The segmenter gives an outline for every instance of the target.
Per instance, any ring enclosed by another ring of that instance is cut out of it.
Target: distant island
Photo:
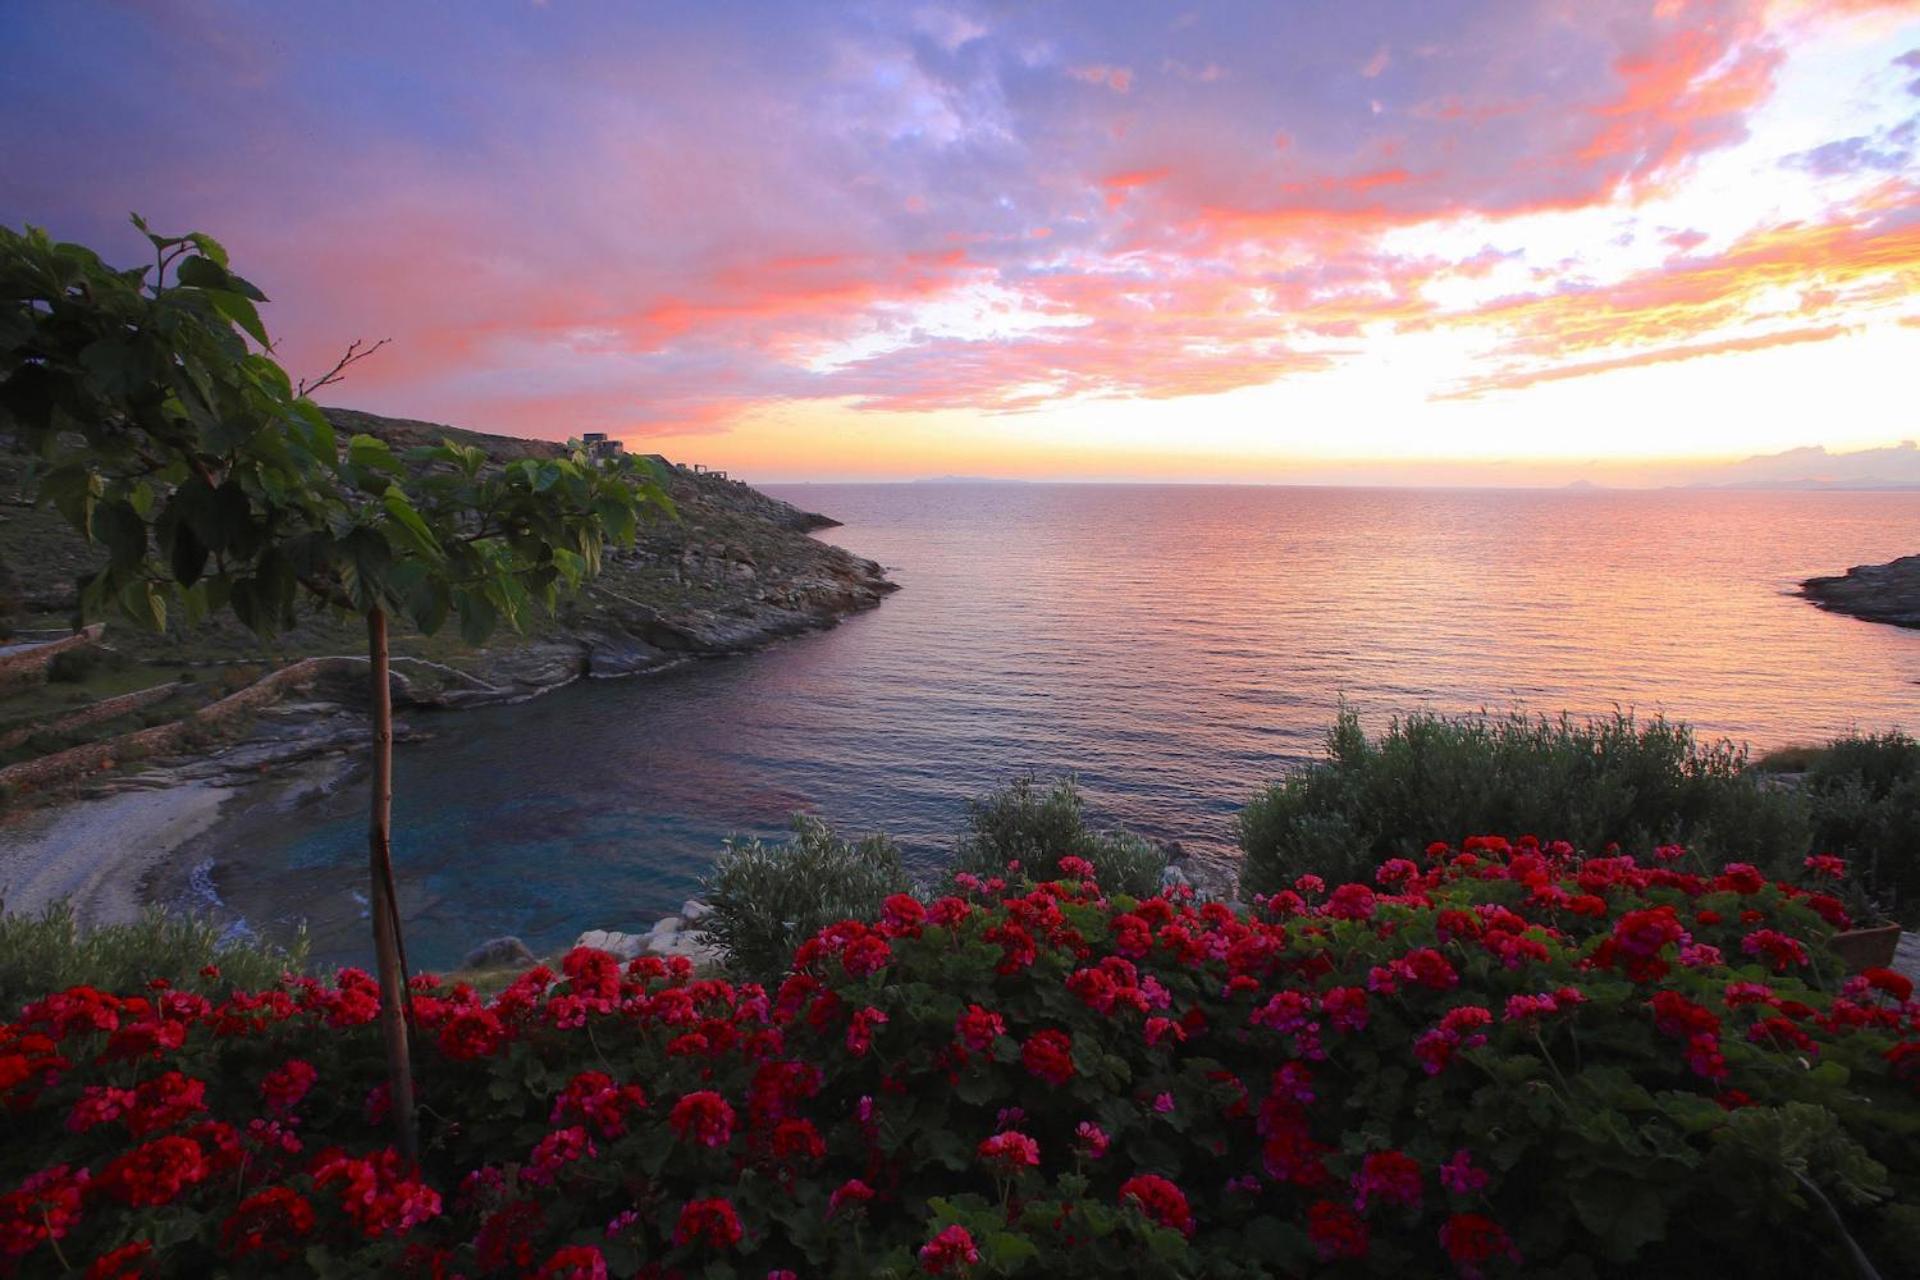
[[[1739,490],[1851,491],[1920,489],[1920,444],[1910,439],[1891,446],[1838,453],[1819,446],[1790,449],[1777,453],[1750,457],[1693,477],[1684,487]]]

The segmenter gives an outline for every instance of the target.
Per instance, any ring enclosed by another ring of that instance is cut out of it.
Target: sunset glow
[[[379,412],[556,439],[590,431],[762,480],[988,475],[1053,478],[1552,483],[1681,480],[1695,464],[1801,447],[1872,449],[1920,434],[1912,396],[1920,336],[1920,3],[1821,0],[1274,4],[969,4],[260,6],[204,3],[17,5],[0,59],[0,221],[34,224],[138,262],[133,208],[163,229],[212,231],[266,292],[283,364],[318,371],[352,338],[393,339],[330,399]]]

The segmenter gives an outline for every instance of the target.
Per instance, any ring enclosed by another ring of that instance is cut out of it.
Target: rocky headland
[[[643,523],[635,546],[608,550],[601,575],[523,632],[500,631],[483,648],[467,646],[451,635],[394,634],[393,687],[396,709],[403,713],[518,701],[587,677],[630,676],[694,659],[742,653],[787,636],[832,626],[848,615],[874,607],[896,588],[880,565],[808,536],[839,522],[770,497],[738,481],[658,459],[677,514]],[[315,613],[269,646],[227,617],[157,636],[116,623],[91,638],[101,651],[97,662],[119,672],[112,692],[123,698],[122,686],[197,686],[204,696],[170,701],[175,721],[199,721],[205,737],[230,738],[219,720],[237,692],[270,680],[274,697],[255,689],[236,706],[265,740],[331,739],[342,710],[350,721],[365,698],[364,638],[357,621]],[[51,511],[18,504],[0,516],[0,582],[12,599],[12,628],[57,628],[75,608],[75,579],[91,565],[91,550]],[[111,742],[122,728],[84,681],[52,713],[35,717],[31,698],[0,700],[0,728],[16,728],[16,765],[34,744],[60,747],[63,727],[87,743]],[[380,435],[398,450],[450,437],[504,460],[559,454],[562,446],[344,410],[327,410],[339,432]],[[148,734],[139,755],[150,760],[206,753]],[[139,728],[152,729],[158,717],[149,712]],[[72,640],[43,647],[48,658]],[[10,660],[31,664],[31,651]]]
[[[1841,575],[1811,578],[1801,583],[1801,594],[1821,608],[1871,621],[1920,629],[1920,555],[1909,555],[1883,564],[1854,566]]]
[[[314,613],[269,646],[229,618],[156,636],[119,623],[68,640],[77,578],[91,567],[94,552],[55,513],[20,500],[18,462],[0,458],[0,608],[17,643],[0,651],[0,849],[0,902],[25,910],[65,896],[90,921],[124,918],[137,907],[138,884],[220,816],[223,829],[255,810],[278,812],[353,781],[369,741],[364,633],[357,621]],[[736,480],[659,459],[677,515],[643,523],[634,547],[609,550],[601,573],[548,617],[475,648],[452,636],[394,632],[392,685],[399,738],[431,737],[460,708],[524,700],[582,679],[633,676],[691,661],[743,653],[875,607],[896,588],[880,565],[809,536],[838,522],[767,496]],[[558,453],[562,446],[344,410],[327,410],[339,432],[377,434],[399,449],[450,437],[504,460]]]

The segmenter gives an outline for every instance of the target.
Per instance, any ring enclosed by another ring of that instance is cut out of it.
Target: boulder
[[[461,964],[462,969],[486,969],[512,967],[532,967],[538,959],[522,940],[513,936],[502,936],[485,941],[473,948],[463,957]]]
[[[696,965],[718,965],[724,961],[724,953],[720,947],[706,939],[704,935],[695,930],[682,929],[651,944],[649,949],[652,954],[665,958],[683,956]]]
[[[579,936],[574,945],[607,952],[623,961],[633,959],[647,950],[648,936],[607,930],[589,930]]]
[[[696,922],[711,914],[713,909],[709,905],[697,900],[688,900],[682,906],[680,915],[682,919],[689,923]]]

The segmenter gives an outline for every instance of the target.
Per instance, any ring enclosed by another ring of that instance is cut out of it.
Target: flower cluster
[[[1244,909],[1175,891],[1145,900],[1107,896],[1091,865],[1065,858],[1057,881],[1013,885],[967,878],[953,897],[890,897],[876,920],[839,922],[803,944],[776,990],[697,974],[689,964],[577,950],[490,996],[423,977],[411,993],[425,1155],[415,1167],[393,1151],[374,981],[354,970],[254,991],[223,988],[50,992],[0,1029],[0,1275],[159,1276],[318,1270],[339,1274],[579,1278],[640,1274],[1032,1276],[1321,1274],[1626,1274],[1647,1261],[1678,1274],[1832,1272],[1849,1265],[1847,1247],[1798,1209],[1771,1156],[1790,1145],[1802,1176],[1843,1206],[1849,1232],[1886,1275],[1910,1271],[1920,1173],[1920,1005],[1906,976],[1881,969],[1846,977],[1827,953],[1838,859],[1809,859],[1807,887],[1771,881],[1748,865],[1695,870],[1685,849],[1583,857],[1564,844],[1482,837],[1384,863],[1371,884],[1328,885],[1312,875]]]

